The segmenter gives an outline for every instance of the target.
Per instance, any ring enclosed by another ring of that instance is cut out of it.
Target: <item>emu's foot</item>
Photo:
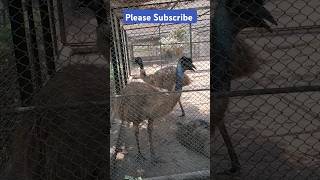
[[[185,117],[185,113],[183,111],[182,114],[178,117]]]
[[[159,157],[160,156],[152,155],[151,158],[152,164],[165,163],[166,161]]]
[[[136,156],[136,160],[139,161],[144,161],[148,159],[146,158],[140,153],[139,152]]]
[[[238,166],[236,167],[232,167],[231,169],[222,171],[223,172],[218,172],[217,175],[226,175],[231,176],[240,175],[240,167]]]

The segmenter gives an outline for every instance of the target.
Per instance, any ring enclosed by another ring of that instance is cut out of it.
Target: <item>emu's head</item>
[[[218,3],[215,10],[210,19],[211,28],[211,32],[210,41],[213,42],[211,48],[213,56],[212,60],[214,63],[212,67],[213,77],[212,81],[213,91],[230,90],[231,74],[231,68],[230,64],[234,60],[230,58],[235,38],[242,29],[249,27],[261,27],[265,28],[271,32],[270,26],[264,21],[266,20],[274,24],[278,24],[276,22],[270,13],[264,6],[264,0],[217,0]]]
[[[182,66],[184,70],[184,71],[189,70],[195,71],[196,68],[193,63],[192,59],[184,56],[179,59],[179,64],[180,62]]]
[[[266,22],[267,21],[275,25],[278,25],[274,18],[270,13],[264,6],[264,0],[228,0],[227,4],[227,8],[231,15],[231,17],[234,23],[234,27],[236,31],[240,31],[245,28],[250,27],[259,27],[267,29],[269,32],[273,32],[272,31],[270,27]]]
[[[141,69],[143,69],[144,65],[143,67],[143,61],[141,57],[136,57],[134,60],[135,63],[138,64]]]

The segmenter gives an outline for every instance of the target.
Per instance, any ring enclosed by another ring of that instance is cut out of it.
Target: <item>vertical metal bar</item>
[[[119,76],[117,60],[116,51],[116,42],[115,37],[116,39],[115,32],[115,27],[113,19],[113,17],[111,14],[111,20],[112,34],[111,38],[113,43],[111,47],[111,58],[113,70],[114,79],[115,83],[115,88],[116,94],[120,94],[120,89],[121,91],[120,85]]]
[[[117,61],[117,67],[119,68],[118,71],[119,74],[118,74],[120,82],[120,87],[123,88],[123,78],[121,66],[121,62],[120,59],[122,59],[121,52],[119,36],[119,31],[118,27],[119,27],[117,23],[118,23],[117,19],[115,15],[113,15],[114,19],[113,17],[115,32],[114,30],[115,34],[115,41]]]
[[[33,86],[31,69],[29,57],[27,45],[27,41],[26,37],[25,26],[23,11],[22,4],[21,0],[9,0],[9,14],[10,20],[14,52],[16,60],[16,65],[18,76],[18,80],[20,93],[21,103],[22,106],[26,106],[30,104],[32,99],[31,98],[34,90]]]
[[[57,4],[58,18],[59,22],[60,32],[61,43],[64,44],[67,42],[66,37],[65,27],[64,16],[63,9],[62,0],[57,0]]]
[[[130,55],[129,51],[128,40],[127,32],[125,31],[124,30],[125,40],[126,51],[128,59],[126,60],[128,60],[127,64],[128,62],[129,75],[131,76],[132,75],[131,72],[131,65],[130,61],[132,58]]]
[[[159,49],[160,56],[159,54],[160,58],[160,62],[161,64],[160,65],[162,69],[162,58],[161,45],[161,27],[159,24],[159,32],[158,30],[159,34],[159,40],[160,44],[159,47],[160,51]]]
[[[129,75],[128,70],[128,63],[127,48],[125,42],[125,33],[123,27],[121,31],[122,35],[122,43],[123,47],[124,59],[126,74],[126,78],[128,78],[128,73]]]
[[[43,39],[46,57],[47,73],[48,71],[49,76],[53,76],[55,72],[56,66],[55,68],[54,55],[53,44],[51,35],[50,20],[50,19],[47,0],[39,0],[39,5],[41,20],[43,35]]]
[[[42,85],[42,78],[41,67],[40,62],[38,49],[37,40],[36,36],[37,36],[34,22],[33,11],[33,7],[32,0],[26,0],[26,7],[28,15],[29,23],[29,28],[31,39],[31,47],[33,55],[33,64],[35,72],[35,76],[36,84],[37,89],[40,89]]]
[[[54,51],[57,57],[58,53],[58,48],[57,39],[56,28],[55,24],[56,25],[55,15],[54,11],[55,13],[54,9],[55,10],[53,2],[53,0],[48,0],[49,6],[50,11],[49,9],[51,23],[52,33],[53,43],[54,47]]]
[[[129,51],[131,59],[133,60],[135,56],[134,55],[134,45],[132,44],[130,44],[130,53]],[[130,64],[130,66],[131,66],[131,65]]]
[[[127,83],[127,71],[125,61],[123,46],[123,42],[122,31],[120,25],[120,19],[117,19],[118,35],[118,40],[120,53],[119,56],[121,57],[122,67],[123,77],[123,81],[126,86]]]
[[[190,50],[190,58],[192,58],[193,54],[192,50],[193,51],[192,47],[193,49],[192,42],[192,25],[190,22],[189,27],[189,36],[190,34],[189,38]]]

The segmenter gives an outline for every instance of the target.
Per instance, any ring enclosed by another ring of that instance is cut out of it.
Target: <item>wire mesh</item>
[[[81,21],[81,16],[90,19],[87,23],[91,25],[90,33],[101,32],[98,47],[109,49],[109,43],[103,37],[109,34],[102,29],[108,29],[109,25],[107,21],[100,22],[101,18],[108,19],[108,6],[99,0],[95,1],[94,6],[86,1],[81,1],[72,9],[67,5],[76,1],[30,0],[0,1],[0,7],[5,9],[5,20],[1,21],[0,48],[0,93],[0,105],[1,109],[0,116],[0,135],[1,149],[0,154],[0,179],[108,179],[107,171],[109,166],[108,160],[109,148],[108,136],[109,124],[107,117],[106,106],[109,102],[109,87],[107,83],[109,74],[108,51],[97,51],[94,43],[87,49],[88,45],[84,43],[77,47],[64,43],[64,37],[71,41],[75,38],[86,38],[86,31],[77,25],[77,31],[69,24],[60,24],[67,19],[74,22]],[[75,36],[69,31],[61,36],[63,28],[81,32]],[[72,12],[79,16],[61,15],[63,11]],[[92,13],[81,13],[80,9],[90,9]]]
[[[240,31],[236,39],[242,39],[256,52],[254,60],[260,60],[258,64],[259,68],[248,77],[244,77],[233,80],[231,84],[231,92],[226,92],[222,99],[229,99],[229,105],[224,115],[219,114],[223,110],[216,106],[216,119],[212,119],[220,133],[216,132],[216,136],[211,145],[211,172],[217,179],[225,177],[218,172],[230,173],[234,172],[238,173],[239,167],[241,173],[236,175],[239,179],[319,179],[319,158],[317,153],[310,155],[314,152],[319,152],[318,132],[317,128],[319,108],[318,98],[319,94],[318,69],[319,64],[317,60],[319,56],[318,45],[314,44],[319,38],[319,34],[315,33],[318,25],[319,13],[318,9],[319,3],[315,1],[272,1],[266,1],[264,6],[276,20],[277,25],[271,25],[273,32],[249,27],[253,26],[248,15],[249,8],[245,10],[240,7],[230,10],[240,14],[236,17],[248,17],[243,21],[251,23],[247,29]],[[210,75],[223,77],[223,71]],[[237,64],[237,58],[230,56],[231,62]],[[214,37],[215,43],[219,43],[217,32]],[[222,85],[222,91],[228,91],[227,86]],[[214,17],[218,16],[219,7],[214,13]],[[215,61],[224,59],[215,55]],[[222,125],[226,126],[230,139]],[[231,165],[232,169],[225,171]],[[217,69],[222,68],[216,65]],[[241,59],[244,63],[246,60]],[[220,87],[217,82],[216,86]]]
[[[194,143],[185,138],[183,134],[192,132],[185,127],[195,120],[209,124],[209,87],[210,67],[209,42],[207,38],[209,34],[209,1],[148,1],[143,2],[137,1],[128,1],[114,6],[111,13],[120,16],[121,9],[133,7],[141,9],[181,9],[196,8],[198,16],[198,22],[194,24],[135,24],[129,25],[120,23],[127,37],[126,48],[128,52],[127,66],[130,70],[128,82],[119,92],[112,97],[116,104],[114,108],[116,114],[114,124],[118,124],[118,129],[114,128],[119,131],[117,141],[114,142],[114,164],[111,165],[112,179],[136,178],[140,177],[147,178],[180,174],[179,176],[198,174],[189,172],[200,172],[205,178],[209,177],[208,171],[210,162],[208,156],[204,156],[189,149]],[[176,80],[176,69],[180,61],[185,62],[182,57],[191,58],[193,64],[197,69],[193,71],[187,70],[184,74],[182,93],[174,91]],[[123,66],[121,63],[116,71],[120,72]],[[115,47],[113,51],[120,52],[119,48]],[[118,60],[116,53],[112,58]],[[113,79],[117,84],[117,78]],[[123,75],[122,71],[118,75]],[[209,132],[209,128],[205,129]]]
[[[221,124],[225,125],[241,168],[239,173],[232,174],[232,178],[251,179],[319,179],[320,124],[319,65],[319,2],[315,0],[268,0],[264,6],[277,21],[278,25],[271,25],[272,32],[250,26],[240,31],[227,56],[233,63],[224,66],[231,69],[231,88],[217,97],[229,100],[221,122],[217,122],[217,116],[212,116],[212,106],[216,97],[210,94],[214,83],[212,63],[218,61],[212,45],[218,39],[212,31],[215,24],[211,20],[218,15],[208,0],[176,0],[111,1],[111,7],[103,0],[63,0],[2,0],[0,6],[0,177],[40,179],[130,179],[141,177],[148,179],[210,179],[230,179],[229,175],[217,173],[230,168],[230,146],[226,145],[226,140],[217,132],[212,136],[212,126],[216,125],[221,132]],[[196,8],[198,16],[196,24],[141,24],[127,25],[122,23],[122,10],[126,8],[153,9],[181,9]],[[188,62],[190,57],[197,70],[185,72],[181,90],[176,81],[176,69],[179,62]],[[246,16],[236,3],[249,3],[251,0],[231,2],[238,8],[230,9],[234,18]],[[107,118],[106,105],[111,101],[110,122]],[[111,177],[107,172],[110,165]]]

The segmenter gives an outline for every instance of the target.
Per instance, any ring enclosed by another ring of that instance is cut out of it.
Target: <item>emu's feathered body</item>
[[[236,37],[231,52],[231,60],[232,58],[234,63],[231,64],[231,67],[232,79],[236,79],[241,78],[246,76],[250,76],[258,70],[260,66],[260,64],[264,63],[264,60],[258,57],[256,52],[242,39],[238,37]]]
[[[89,101],[98,101],[107,100],[108,95],[108,87],[106,84],[108,75],[105,68],[101,68],[94,65],[82,65],[69,65],[56,74],[40,91],[34,98],[34,105],[45,107],[42,109],[36,109],[25,116],[14,132],[12,148],[12,156],[5,174],[10,179],[19,180],[56,179],[56,180],[75,179],[86,179],[107,178],[108,156],[109,152],[108,135],[109,125],[104,107],[86,103]],[[63,106],[56,108],[51,106]],[[70,105],[75,107],[67,106]]]
[[[135,61],[140,67],[140,78],[145,82],[154,86],[170,91],[175,86],[176,82],[176,67],[172,66],[167,66],[163,68],[158,70],[153,74],[147,75],[144,68],[142,59],[139,56]],[[182,86],[187,86],[191,84],[191,80],[188,75],[184,74],[184,77],[182,82]],[[181,116],[185,116],[185,114],[180,98],[179,101],[179,105],[182,112]]]
[[[263,20],[267,20],[273,24],[277,24],[276,22],[268,10],[263,7],[264,3],[264,0],[219,0],[213,17],[211,17],[210,22],[212,28],[210,29],[211,37],[211,54],[213,54],[212,62],[214,62],[212,68],[213,75],[211,77],[213,92],[218,93],[225,91],[230,91],[231,85],[231,81],[235,76],[239,76],[242,72],[251,71],[252,67],[248,66],[249,69],[246,68],[247,64],[241,61],[236,57],[247,57],[242,60],[248,59],[252,59],[247,46],[237,46],[237,44],[241,44],[243,42],[236,39],[237,35],[242,29],[249,27],[263,27],[270,31],[272,31],[269,25]],[[240,171],[240,164],[236,153],[225,125],[224,122],[225,113],[228,107],[229,99],[228,97],[219,97],[214,95],[209,97],[213,103],[213,107],[212,111],[213,117],[212,123],[210,123],[210,127],[211,135],[214,135],[216,126],[218,128],[227,147],[231,162],[231,169],[223,173],[232,174]],[[210,149],[210,157],[213,157],[214,149]],[[238,66],[241,73],[235,73],[237,72],[234,68]],[[240,52],[232,55],[236,51]],[[234,49],[235,46],[239,48]],[[215,148],[212,145],[211,148]]]
[[[160,69],[153,74],[147,75],[144,69],[140,69],[140,78],[145,82],[154,86],[171,91],[175,85],[176,81],[176,67],[172,66],[168,66],[161,69]],[[182,84],[183,86],[187,86],[191,84],[191,80],[188,75],[185,74]]]
[[[121,95],[123,95],[117,103],[117,110],[116,114],[120,117],[121,120],[133,123],[135,130],[135,135],[138,151],[138,157],[144,158],[141,152],[140,146],[139,135],[139,125],[143,120],[148,120],[148,131],[150,150],[151,156],[153,160],[157,161],[157,157],[155,155],[152,137],[153,127],[153,122],[155,119],[163,117],[172,111],[175,106],[180,98],[181,94],[180,92],[174,93],[158,93],[162,91],[158,88],[149,84],[141,82],[131,82],[122,90]],[[138,95],[142,93],[145,95]]]
[[[120,98],[119,109],[119,113],[120,119],[130,122],[140,124],[143,120],[154,119],[159,118],[164,116],[171,112],[177,103],[182,93],[164,93],[166,92],[160,94],[161,90],[149,84],[141,82],[131,82],[123,89],[121,94],[125,97]],[[131,96],[134,95],[141,94],[142,93],[147,95]]]
[[[131,82],[123,89],[121,93],[122,97],[118,100],[116,109],[118,110],[117,114],[121,120],[129,122],[133,122],[135,129],[135,133],[138,151],[138,155],[143,157],[141,153],[139,142],[139,125],[143,120],[148,120],[148,131],[150,147],[150,150],[152,158],[155,158],[155,154],[153,146],[152,136],[153,126],[153,121],[156,119],[164,116],[171,112],[176,105],[180,98],[181,94],[182,87],[183,87],[182,83],[185,74],[185,70],[193,70],[194,66],[190,58],[182,57],[178,62],[177,66],[175,69],[175,77],[174,81],[175,83],[173,87],[171,87],[171,92],[166,91],[162,92],[160,88],[147,83],[139,82]]]

